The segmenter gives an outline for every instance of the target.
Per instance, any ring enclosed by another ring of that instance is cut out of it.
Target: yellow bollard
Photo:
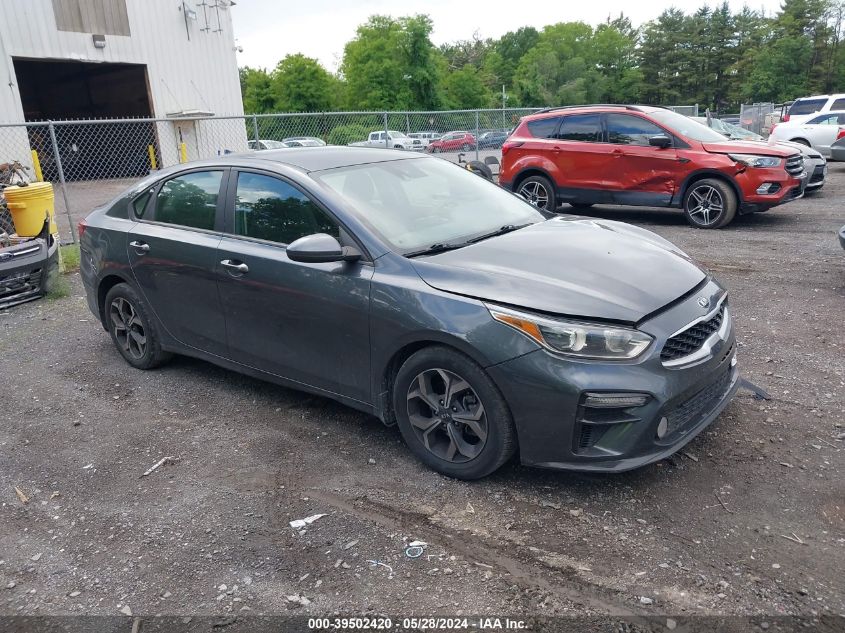
[[[188,162],[187,149],[186,145],[183,141],[181,144],[180,142],[180,163],[184,163]]]
[[[36,150],[31,150],[31,153],[34,171],[35,176],[37,182],[43,182],[43,176],[39,158]]]
[[[151,168],[154,171],[158,169],[156,160],[155,151],[152,145],[148,145],[148,154],[150,162]]]

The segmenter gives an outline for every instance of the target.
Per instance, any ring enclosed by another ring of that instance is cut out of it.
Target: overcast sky
[[[679,0],[669,1],[641,0],[535,0],[528,2],[509,0],[387,0],[237,0],[237,5],[232,8],[235,36],[244,52],[238,54],[238,64],[271,69],[286,54],[299,53],[318,59],[329,71],[336,71],[346,42],[354,37],[356,27],[373,14],[388,14],[396,17],[418,13],[428,14],[434,22],[433,40],[435,44],[470,38],[476,30],[482,38],[498,37],[506,32],[528,25],[538,28],[551,23],[581,20],[594,25],[623,11],[637,25],[656,17],[666,8],[674,6],[691,13],[704,3],[714,6],[721,0]],[[735,11],[745,5],[774,14],[779,8],[780,0],[728,0]]]

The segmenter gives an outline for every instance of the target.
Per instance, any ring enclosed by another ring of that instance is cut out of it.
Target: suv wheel
[[[534,206],[540,209],[553,212],[557,209],[557,203],[554,188],[549,180],[543,176],[536,175],[525,179],[519,186],[517,193]]]
[[[685,195],[683,208],[688,223],[697,228],[711,229],[724,227],[734,219],[737,211],[737,197],[729,184],[717,179],[703,179],[690,186]]]
[[[516,438],[511,414],[503,397],[485,371],[469,358],[450,348],[436,346],[423,349],[411,356],[400,368],[393,385],[392,400],[399,428],[405,442],[413,453],[429,467],[445,475],[462,479],[478,479],[495,471],[511,458],[516,449]]]
[[[145,304],[136,291],[129,284],[121,283],[111,288],[107,294],[104,303],[106,322],[112,339],[119,352],[129,364],[138,369],[151,369],[168,360],[171,355],[161,349],[159,337]]]

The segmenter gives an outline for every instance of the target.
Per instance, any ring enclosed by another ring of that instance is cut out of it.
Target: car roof
[[[203,162],[207,164],[218,164],[227,165],[235,163],[241,165],[252,163],[255,167],[267,162],[286,165],[307,172],[317,171],[341,167],[398,160],[427,159],[431,157],[414,153],[402,152],[392,149],[362,148],[339,146],[321,146],[319,147],[306,147],[266,150],[258,153],[248,153],[230,154]]]
[[[545,118],[559,116],[563,113],[572,114],[586,112],[602,112],[625,111],[638,112],[648,114],[665,110],[667,109],[655,106],[639,105],[613,104],[584,104],[586,105],[565,106],[549,108],[527,115],[524,119]]]

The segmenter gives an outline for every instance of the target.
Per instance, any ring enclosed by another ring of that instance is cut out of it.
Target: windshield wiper
[[[426,248],[410,252],[405,254],[405,257],[413,257],[423,255],[430,255],[460,248],[466,245],[469,242],[463,242],[459,243],[436,243]]]
[[[519,225],[509,224],[505,225],[494,231],[472,238],[464,243],[471,244],[493,237],[518,230],[525,227],[529,226],[534,223],[526,223]]]

